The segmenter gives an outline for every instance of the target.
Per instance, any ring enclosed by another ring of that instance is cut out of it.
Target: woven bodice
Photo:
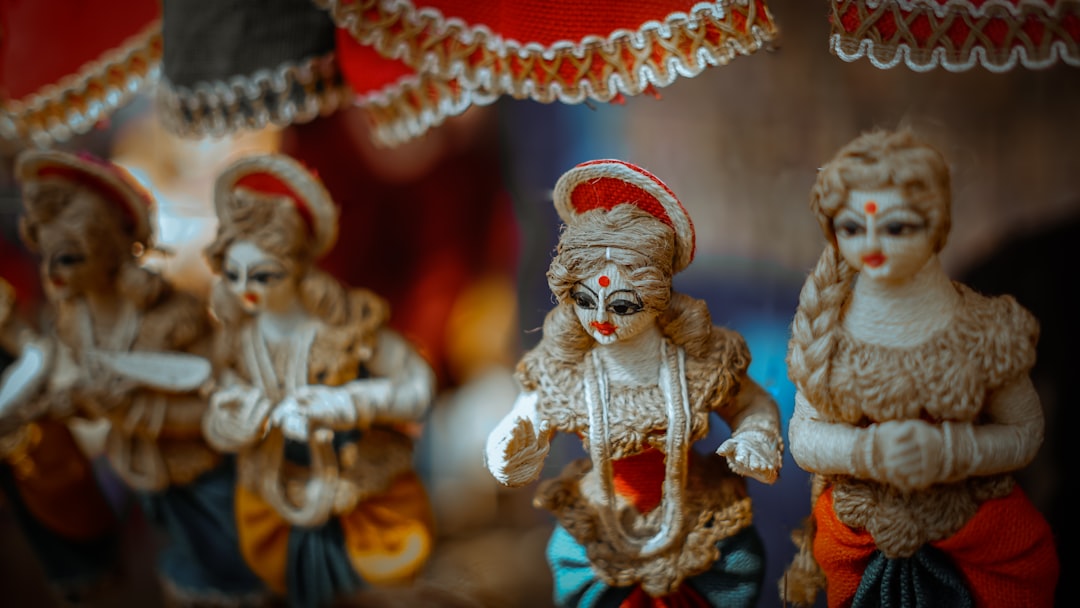
[[[898,348],[864,343],[840,329],[830,377],[831,402],[819,407],[820,413],[830,419],[856,424],[889,420],[924,418],[928,420],[976,421],[985,405],[986,395],[1027,372],[1034,365],[1038,326],[1036,320],[1010,296],[986,297],[959,283],[954,283],[963,300],[954,319],[926,341],[912,347]]]
[[[749,363],[750,357],[744,341],[736,332],[714,326],[712,333],[712,349],[704,356],[686,355],[686,374],[691,420],[691,440],[701,439],[708,431],[708,416],[711,411],[723,411],[725,405],[733,403]],[[650,448],[666,449],[665,438],[669,422],[663,391],[659,385],[634,386],[630,387],[613,385],[608,391],[608,425],[611,456],[616,459],[640,453]],[[589,417],[584,394],[584,365],[553,365],[533,381],[540,396],[537,407],[540,416],[549,420],[554,430],[581,435],[588,450]]]

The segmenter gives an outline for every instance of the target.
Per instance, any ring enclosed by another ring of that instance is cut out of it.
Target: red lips
[[[606,322],[604,323],[594,321],[589,324],[603,335],[607,336],[613,334],[617,330],[617,326],[611,323]]]
[[[881,265],[885,262],[886,258],[885,254],[879,253],[867,255],[862,258],[863,263],[871,268],[875,268]]]

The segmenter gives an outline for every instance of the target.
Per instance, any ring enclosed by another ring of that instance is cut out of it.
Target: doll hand
[[[345,430],[356,428],[362,422],[367,426],[369,416],[360,416],[360,408],[367,413],[371,412],[369,407],[358,408],[351,393],[343,388],[320,385],[310,385],[298,388],[293,395],[296,402],[302,407],[307,418],[319,426],[335,430]]]
[[[754,429],[737,433],[723,443],[717,450],[717,455],[726,457],[730,468],[737,474],[754,478],[764,483],[771,484],[776,480],[782,461],[782,442],[777,435],[761,430]]]
[[[876,467],[880,472],[883,480],[905,491],[923,489],[943,479],[943,466],[946,460],[944,436],[939,426],[920,420],[885,421],[876,425],[874,444]]]
[[[210,396],[208,411],[203,420],[203,429],[208,442],[217,449],[225,451],[233,451],[251,444],[262,435],[263,426],[271,407],[271,403],[259,389],[250,386],[232,385],[218,390]]]
[[[550,430],[549,423],[545,420],[534,426],[532,419],[525,417],[517,417],[508,430],[502,422],[489,436],[485,452],[485,464],[495,479],[506,486],[517,487],[529,483],[537,478],[550,448],[549,440]]]
[[[271,413],[269,419],[269,425],[280,429],[285,437],[295,441],[304,442],[308,440],[310,432],[309,417],[309,412],[306,406],[300,404],[295,397],[287,397],[280,402]]]

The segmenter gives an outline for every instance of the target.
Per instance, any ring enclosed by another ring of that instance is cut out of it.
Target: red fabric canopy
[[[1080,67],[1080,0],[899,0],[888,2],[881,0],[832,0],[830,49],[844,60],[853,61],[866,56],[879,69],[904,64],[915,71],[926,71],[939,66],[958,73],[978,65],[995,72],[1009,71],[1018,64],[1030,69],[1046,68],[1060,61]]]
[[[328,9],[339,29],[337,59],[360,104],[371,112],[376,139],[392,144],[414,137],[474,104],[490,103],[502,95],[548,103],[608,102],[671,84],[678,77],[695,77],[706,69],[767,47],[778,33],[763,0],[728,1],[708,3],[680,0],[619,1],[525,0],[482,2],[455,0],[381,2],[377,0],[315,0]]]
[[[158,0],[1,0],[0,6],[0,134],[5,139],[26,140],[41,146],[68,139],[73,134],[86,132],[129,100],[148,77],[156,74],[162,51],[159,31],[160,6]]]

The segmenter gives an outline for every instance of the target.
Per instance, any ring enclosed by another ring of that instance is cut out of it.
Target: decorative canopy
[[[125,104],[149,82],[156,78],[162,54],[160,0],[38,0],[31,2],[0,2],[0,138],[44,147],[70,139],[73,135],[86,133]]]
[[[903,63],[914,71],[927,71],[940,66],[950,71],[961,72],[980,65],[993,72],[1006,72],[1019,64],[1028,69],[1046,68],[1060,61],[1080,68],[1080,0],[832,0],[830,50],[847,62],[866,57],[878,68],[890,68]]]
[[[687,0],[596,1],[560,0],[513,0],[494,2],[467,0],[313,0],[328,9],[339,29],[338,56],[344,75],[358,95],[358,103],[371,111],[376,139],[391,144],[414,137],[474,104],[488,104],[503,95],[547,103],[610,102],[670,85],[678,77],[695,77],[709,67],[726,64],[739,55],[748,55],[768,46],[778,34],[763,0],[724,0],[716,3]]]

